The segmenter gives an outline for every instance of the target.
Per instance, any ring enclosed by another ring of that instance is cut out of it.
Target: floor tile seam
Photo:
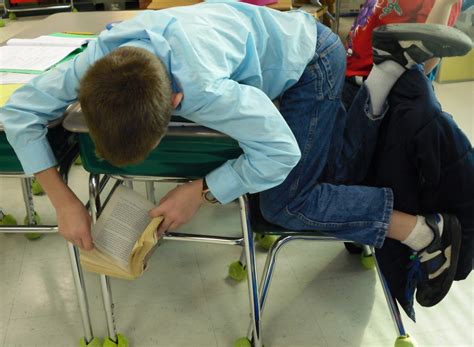
[[[210,309],[209,299],[208,294],[205,287],[203,274],[201,270],[201,267],[195,247],[193,247],[193,251],[197,268],[198,268],[200,280],[201,280],[201,288],[204,295],[204,297],[206,305],[206,309],[208,313],[213,333],[215,344],[216,347],[218,347],[219,343],[216,331],[216,327],[214,324],[212,317],[212,313]],[[214,297],[217,295],[213,295]]]
[[[47,317],[60,316],[64,316],[64,312],[65,313],[71,314],[70,313],[76,314],[74,313],[80,314],[80,310],[78,306],[77,308],[63,310],[55,312],[51,312],[47,314],[36,314],[23,316],[15,317],[10,316],[9,324],[11,322],[22,320],[35,319]],[[76,299],[74,296],[74,300]]]
[[[198,257],[196,251],[194,247],[192,247],[193,251],[193,254],[197,269],[198,269],[201,286],[201,290],[203,294],[206,308],[207,312],[209,316],[214,335],[216,342],[216,346],[217,344],[217,340],[215,332],[215,328],[211,318],[211,314],[210,310],[208,293],[207,292],[205,288],[204,281],[203,272],[202,274],[201,268]]]
[[[5,326],[6,326],[3,342],[2,346],[4,346],[6,342],[6,338],[7,338],[10,325],[12,313],[14,308],[19,291],[20,290],[15,290],[15,293],[13,297],[13,301],[10,308],[8,318]],[[19,274],[17,279],[16,288],[18,289],[19,287],[20,280],[23,273],[23,265],[26,246],[26,242],[24,243],[23,244],[23,250],[20,263],[20,267]]]

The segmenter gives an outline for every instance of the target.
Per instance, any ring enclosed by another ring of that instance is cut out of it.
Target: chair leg
[[[364,256],[372,256],[374,254],[370,247],[371,246],[363,245],[362,246],[362,251]]]
[[[239,260],[234,262],[230,264],[229,269],[229,277],[238,282],[243,281],[246,277],[246,270],[245,251],[246,250],[242,249]],[[265,235],[255,234],[253,238],[255,244],[256,244],[263,248],[267,251],[271,248],[272,244],[276,241],[277,237],[273,235]]]
[[[396,331],[398,335],[397,340],[395,346],[399,345],[404,346],[414,346],[414,342],[406,332],[404,327],[398,306],[390,292],[388,285],[382,273],[377,260],[373,246],[369,248],[373,255],[374,253],[374,259],[377,271],[378,276],[382,285],[386,301],[390,311],[391,316],[395,326]]]
[[[263,320],[263,314],[266,301],[276,265],[276,260],[277,256],[283,245],[290,241],[294,237],[290,236],[281,236],[274,242],[272,246],[269,250],[267,254],[265,265],[263,270],[262,277],[260,284],[259,292],[260,308],[260,319]],[[250,340],[253,332],[252,324],[250,324],[247,336]]]
[[[258,287],[256,266],[255,251],[253,236],[249,221],[247,197],[241,196],[239,198],[241,222],[244,240],[245,258],[246,258],[248,285],[249,299],[251,308],[251,312],[253,332],[253,347],[262,347],[261,332],[260,307],[259,292]]]

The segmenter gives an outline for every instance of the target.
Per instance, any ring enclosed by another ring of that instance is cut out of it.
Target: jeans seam
[[[377,248],[381,248],[385,240],[389,225],[391,216],[393,212],[394,197],[391,188],[383,188],[386,197],[384,207],[382,218],[383,223],[380,232],[377,233],[374,245]]]
[[[340,41],[336,35],[336,38],[332,44],[328,47],[327,47],[321,52],[316,52],[320,58],[323,57],[325,57],[331,53],[332,53],[332,51],[339,47],[340,43]]]
[[[334,99],[334,95],[333,91],[334,87],[334,80],[332,70],[330,64],[330,63],[326,57],[321,57],[320,59],[322,66],[323,64],[325,75],[326,75],[327,83],[329,87],[327,98],[330,100]]]
[[[324,36],[320,36],[319,34],[320,34],[318,31],[317,36],[317,40],[315,49],[317,53],[318,51],[318,49],[322,46],[331,35],[332,31],[328,30],[323,32],[324,34]]]
[[[310,153],[312,146],[315,130],[318,124],[318,115],[313,115],[315,116],[311,117],[310,126],[308,134],[306,138],[306,142],[303,149],[301,157],[302,159],[298,164],[299,167],[295,177],[296,178],[290,188],[290,193],[296,191],[299,185],[300,178],[302,174],[301,172],[304,167],[305,162],[308,158],[308,154]]]
[[[336,87],[336,82],[334,76],[333,70],[331,67],[331,62],[329,61],[327,56],[331,54],[335,50],[341,47],[340,39],[336,39],[329,47],[325,48],[323,52],[319,53],[319,61],[321,65],[320,69],[324,72],[325,76],[323,78],[325,77],[329,86],[329,89],[327,93],[327,99],[332,100],[336,99],[342,90],[337,92]],[[321,75],[322,77],[322,72]]]
[[[320,65],[319,66],[320,59],[319,59],[317,64],[315,64],[314,68],[316,76],[315,81],[315,85],[316,91],[315,89],[316,96],[316,100],[320,101],[325,99],[323,89],[323,78],[324,80],[323,72]]]

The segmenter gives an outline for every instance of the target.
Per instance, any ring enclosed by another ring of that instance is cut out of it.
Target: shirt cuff
[[[16,154],[22,165],[24,172],[29,175],[48,169],[57,165],[57,161],[55,157],[48,141],[45,137],[41,139],[30,143],[28,145],[22,148],[15,150]]]
[[[222,204],[226,204],[234,200],[247,192],[244,184],[233,168],[229,162],[227,162],[207,175],[206,176],[206,180],[208,187],[216,199]]]

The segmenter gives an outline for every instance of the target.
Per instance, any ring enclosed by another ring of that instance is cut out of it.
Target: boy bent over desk
[[[157,233],[162,234],[167,230],[174,230],[190,220],[205,200],[227,204],[243,194],[260,192],[261,208],[264,217],[270,222],[292,230],[319,230],[338,237],[381,248],[386,237],[403,242],[413,250],[413,261],[420,262],[416,299],[424,306],[433,306],[445,296],[453,280],[460,245],[460,227],[455,217],[445,214],[414,216],[394,210],[392,189],[355,185],[364,178],[374,149],[378,127],[387,109],[385,99],[393,85],[407,69],[432,57],[464,54],[471,46],[470,40],[452,28],[409,26],[383,27],[374,32],[375,66],[348,113],[341,104],[341,94],[345,72],[345,51],[338,37],[308,14],[298,11],[283,13],[269,9],[240,3],[217,4],[205,3],[200,5],[145,12],[106,31],[81,54],[74,59],[38,77],[17,91],[1,110],[0,119],[26,173],[34,173],[55,207],[60,232],[65,239],[86,250],[93,248],[90,232],[90,217],[83,205],[61,179],[54,168],[57,162],[45,137],[47,121],[61,116],[68,105],[79,99],[92,138],[99,156],[117,166],[139,162],[160,143],[172,115],[177,115],[226,134],[238,141],[243,153],[240,157],[228,161],[204,177],[171,190],[149,214],[165,216]],[[282,107],[278,110],[272,102],[276,98]],[[405,41],[414,41],[408,48]]]

